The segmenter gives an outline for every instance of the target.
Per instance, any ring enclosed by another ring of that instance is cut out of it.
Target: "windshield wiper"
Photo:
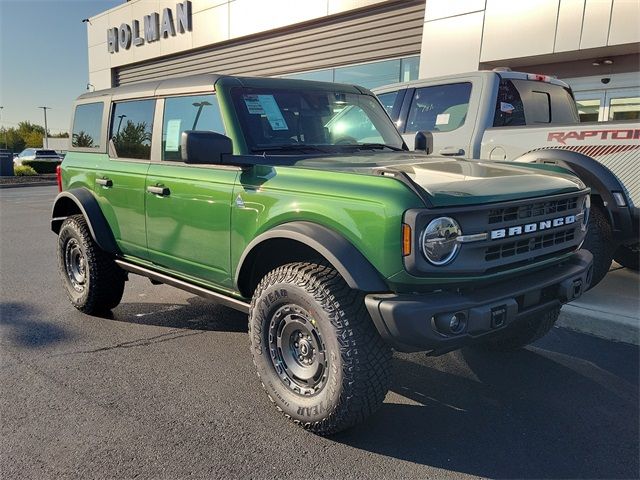
[[[311,151],[318,152],[327,153],[327,151],[322,149],[315,145],[307,144],[285,144],[281,145],[272,145],[261,147],[255,147],[250,150],[255,153],[280,151],[284,152],[299,151],[299,152],[306,151]]]
[[[350,144],[340,145],[340,146],[356,148],[362,150],[371,150],[378,149],[382,150],[386,148],[395,151],[402,151],[402,148],[395,147],[390,145],[379,143],[359,143],[355,144]]]

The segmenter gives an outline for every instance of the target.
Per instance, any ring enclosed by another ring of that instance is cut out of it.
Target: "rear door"
[[[162,100],[156,120],[159,126],[156,131],[161,133],[161,142],[149,169],[146,184],[146,220],[147,242],[151,260],[158,265],[189,277],[225,287],[231,287],[230,264],[230,220],[233,187],[240,171],[237,167],[217,165],[189,165],[182,162],[180,139],[184,130],[206,130],[225,133],[216,94],[204,94],[168,97]]]
[[[99,161],[96,166],[94,191],[103,212],[109,223],[117,243],[124,254],[146,259],[147,252],[144,208],[145,204],[145,179],[150,162],[153,125],[156,100],[152,99],[120,101],[112,104],[109,120],[109,129],[108,158]]]

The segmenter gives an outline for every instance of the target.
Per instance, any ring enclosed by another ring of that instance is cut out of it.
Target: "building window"
[[[373,88],[389,84],[398,82],[400,73],[400,59],[392,60],[352,66],[335,68],[335,82],[360,85],[366,88]]]
[[[75,110],[72,137],[72,146],[79,148],[100,148],[100,143],[102,128],[103,102],[94,103],[78,105]]]
[[[466,118],[472,87],[470,82],[440,85],[416,89],[409,112],[406,128],[406,132],[428,131],[441,132],[449,132],[462,126]]]
[[[610,102],[609,111],[609,121],[627,120],[640,119],[640,97],[628,97],[626,98],[612,98]]]
[[[600,99],[586,99],[584,100],[576,100],[580,122],[595,122],[599,120],[600,104]]]
[[[189,96],[169,98],[165,100],[162,140],[162,160],[182,161],[181,150],[181,137],[183,131],[194,130],[205,130],[224,134],[225,131],[217,99],[213,93],[208,95]]]
[[[413,56],[400,59],[387,60],[355,65],[291,74],[283,76],[283,78],[334,82],[359,85],[371,89],[389,84],[413,80],[418,79],[419,65],[419,56]]]
[[[130,101],[115,104],[112,112],[111,125],[111,139],[113,150],[117,157],[124,158],[141,159],[150,160],[153,120],[155,109],[155,100],[142,100],[140,101]]]

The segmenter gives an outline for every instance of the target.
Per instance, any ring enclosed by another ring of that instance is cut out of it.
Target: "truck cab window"
[[[409,112],[406,128],[406,132],[428,131],[441,132],[452,131],[462,126],[466,119],[472,86],[469,82],[461,83],[440,85],[416,89]]]
[[[493,125],[494,127],[513,126],[517,126],[526,125],[524,110],[524,106],[519,92],[516,88],[512,81],[502,79],[499,84]]]

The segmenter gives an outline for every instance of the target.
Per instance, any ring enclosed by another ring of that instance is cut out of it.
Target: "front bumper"
[[[586,290],[591,280],[592,268],[592,254],[581,249],[564,262],[524,276],[465,291],[440,291],[427,294],[370,294],[365,297],[365,304],[378,330],[385,340],[398,351],[425,351],[437,355],[481,341],[489,336],[497,335],[516,322],[534,315],[538,315],[576,299]],[[448,321],[455,313],[458,317],[460,324],[456,334],[443,327],[449,325]]]

